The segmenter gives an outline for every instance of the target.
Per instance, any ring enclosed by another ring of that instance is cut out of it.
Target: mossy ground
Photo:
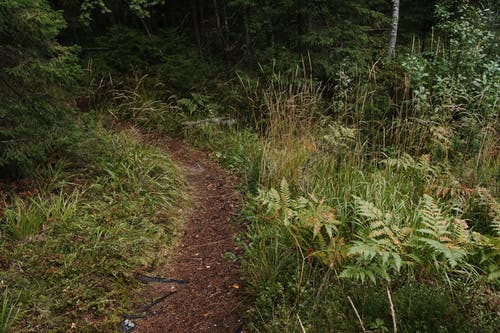
[[[108,331],[116,331],[120,314],[133,304],[140,286],[134,276],[135,270],[154,266],[171,245],[177,222],[174,209],[184,196],[182,172],[171,159],[158,149],[142,142],[134,130],[116,130],[103,127],[94,118],[84,127],[79,141],[68,147],[62,158],[48,168],[44,168],[22,194],[11,185],[3,183],[4,217],[0,230],[1,287],[4,291],[4,300],[11,311],[10,320],[5,316],[4,327],[7,332],[13,323],[13,330],[27,332]]]

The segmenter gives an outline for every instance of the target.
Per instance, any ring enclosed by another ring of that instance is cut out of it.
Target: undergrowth
[[[364,120],[346,121],[343,114],[338,115],[315,111],[316,106],[322,107],[321,88],[307,88],[312,82],[293,79],[286,84],[269,83],[260,96],[253,97],[254,108],[261,116],[254,131],[211,124],[185,129],[185,138],[213,151],[212,156],[228,167],[235,168],[245,177],[248,200],[243,215],[248,224],[246,254],[242,261],[248,295],[254,302],[247,313],[251,329],[257,332],[342,332],[364,331],[387,332],[396,329],[405,332],[494,332],[499,325],[498,312],[499,206],[494,171],[498,169],[497,136],[482,137],[482,144],[457,160],[453,155],[462,148],[454,140],[462,135],[462,120],[457,121],[454,132],[441,137],[442,129],[434,122],[415,122],[413,114],[401,118],[402,127],[394,127],[390,137],[383,126],[370,127]],[[476,162],[473,175],[463,167]],[[490,121],[481,122],[485,131],[492,130]]]
[[[491,34],[477,35],[466,43],[476,43],[478,53],[461,58],[460,40],[449,44],[449,51],[433,45],[428,53],[411,52],[397,64],[374,63],[366,72],[369,77],[350,76],[341,67],[332,86],[317,82],[299,69],[288,74],[262,73],[253,78],[240,74],[221,91],[233,90],[226,100],[217,100],[218,93],[193,93],[188,97],[165,100],[150,94],[135,94],[136,88],[122,90],[120,99],[133,102],[125,108],[115,107],[114,115],[150,129],[174,132],[192,143],[212,151],[212,158],[241,173],[248,202],[241,216],[247,224],[246,251],[242,261],[246,292],[252,303],[246,313],[250,329],[257,332],[397,332],[495,332],[500,325],[498,295],[500,272],[500,210],[498,184],[500,157],[498,153],[498,87],[494,60],[483,67],[482,60],[488,57],[481,45]],[[465,77],[442,68],[474,67]],[[447,28],[462,32],[461,21]],[[233,125],[219,121],[238,115]],[[466,88],[469,81],[476,82],[473,88]]]
[[[2,195],[6,203],[0,230],[1,287],[3,291],[3,304],[0,321],[2,331],[43,332],[65,332],[70,330],[103,332],[116,330],[120,312],[132,305],[139,286],[133,275],[136,269],[154,266],[167,250],[171,242],[177,221],[172,209],[182,196],[181,172],[170,159],[157,149],[142,143],[136,131],[128,130],[117,133],[104,128],[93,120],[87,123],[79,141],[49,168],[41,170],[33,185],[26,191],[20,193],[5,184]]]

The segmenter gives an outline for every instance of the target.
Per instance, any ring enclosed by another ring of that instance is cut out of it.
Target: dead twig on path
[[[190,281],[179,279],[171,279],[159,277],[155,277],[143,275],[137,275],[137,279],[142,282],[145,283],[155,282],[164,283],[187,284]]]

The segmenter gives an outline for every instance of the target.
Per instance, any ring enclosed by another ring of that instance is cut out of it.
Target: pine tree
[[[0,176],[16,176],[43,158],[64,135],[64,130],[68,129],[68,117],[70,110],[68,99],[68,92],[81,74],[75,47],[61,46],[56,39],[60,30],[66,26],[60,12],[53,11],[46,0],[8,0],[0,2],[0,169]]]

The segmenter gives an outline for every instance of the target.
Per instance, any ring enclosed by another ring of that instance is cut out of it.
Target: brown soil
[[[206,153],[192,149],[181,141],[168,138],[147,136],[147,140],[164,148],[166,152],[184,168],[190,189],[190,209],[179,244],[167,267],[154,273],[170,279],[187,280],[187,284],[165,283],[150,283],[146,289],[146,296],[152,304],[159,300],[158,304],[148,308],[147,319],[132,319],[136,326],[135,332],[153,333],[158,332],[243,332],[242,324],[238,316],[242,298],[240,287],[239,265],[230,259],[231,253],[237,254],[241,251],[233,242],[234,235],[239,231],[238,226],[231,218],[241,201],[241,196],[234,190],[238,180],[236,176],[222,169],[215,162],[210,161]]]

